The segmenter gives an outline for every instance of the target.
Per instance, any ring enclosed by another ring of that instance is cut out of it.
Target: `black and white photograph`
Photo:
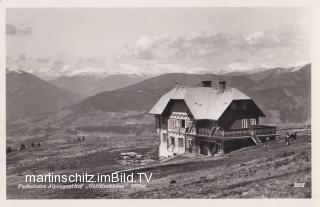
[[[182,5],[178,7],[75,7],[5,7],[5,72],[5,147],[5,196],[7,200],[36,199],[276,199],[313,199],[311,164],[312,130],[311,113],[311,68],[314,70],[311,55],[311,8],[306,6],[284,6],[280,7],[262,6],[203,7]]]

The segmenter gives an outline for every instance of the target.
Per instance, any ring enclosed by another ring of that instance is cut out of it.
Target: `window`
[[[256,124],[256,119],[250,119],[250,125],[256,125],[257,123]]]
[[[163,139],[163,143],[167,143],[167,133],[163,133],[162,136]]]
[[[236,110],[237,107],[235,106],[237,105],[236,102],[232,102],[231,107],[232,110]]]
[[[247,128],[248,127],[248,123],[247,119],[242,119],[241,122],[241,128]]]
[[[179,138],[178,141],[178,145],[179,147],[183,147],[184,145],[184,139],[183,138]]]
[[[185,128],[185,120],[181,120],[181,127],[184,128]]]
[[[174,128],[175,124],[174,123],[175,120],[173,119],[169,119],[169,128]]]
[[[192,147],[193,145],[193,140],[192,139],[188,139],[188,147]]]
[[[182,120],[177,119],[176,122],[176,123],[175,127],[180,128],[181,128],[182,124]]]
[[[248,102],[245,101],[241,102],[241,108],[242,110],[246,110],[247,108],[247,103]]]
[[[175,138],[174,137],[170,137],[171,139],[171,145],[175,145]]]
[[[190,128],[192,125],[192,121],[186,121],[185,124],[185,128]]]

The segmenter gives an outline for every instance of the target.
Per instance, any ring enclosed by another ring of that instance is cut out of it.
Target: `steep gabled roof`
[[[235,88],[228,88],[221,92],[219,90],[212,87],[191,87],[179,86],[174,88],[170,91],[162,96],[159,100],[149,112],[151,114],[162,114],[168,104],[170,100],[184,100],[186,104],[190,110],[195,119],[203,119],[218,120],[223,113],[231,103],[234,100],[252,100],[252,99],[237,89]]]

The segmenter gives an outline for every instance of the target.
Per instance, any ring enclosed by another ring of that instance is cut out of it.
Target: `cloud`
[[[9,35],[13,36],[20,35],[28,35],[32,33],[32,27],[29,25],[25,24],[21,24],[17,26],[9,23],[7,23],[6,26],[6,34]]]
[[[177,59],[190,58],[196,58],[213,55],[213,54],[224,50],[233,46],[229,44],[237,43],[233,40],[229,41],[231,39],[230,35],[224,34],[219,33],[219,34],[210,35],[203,33],[194,34],[183,36],[171,36],[164,34],[159,36],[149,37],[145,35],[141,36],[136,42],[128,46],[126,46],[124,56],[133,58],[142,59]]]
[[[300,67],[309,63],[308,61],[304,60],[300,60],[295,62],[294,62],[290,64],[286,65],[286,67]]]
[[[301,47],[306,46],[308,41],[306,37],[301,35],[293,26],[283,26],[274,31],[270,30],[266,31],[258,31],[248,34],[245,36],[241,35],[220,33],[214,34],[200,33],[182,36],[156,36],[154,37],[142,36],[133,44],[126,46],[124,56],[139,59],[181,59],[194,58],[192,59],[210,58],[214,59],[218,57],[229,56],[229,54],[239,52],[239,54],[247,54],[255,56],[268,52],[270,57],[271,54],[277,50],[290,50]]]
[[[152,53],[155,41],[150,38],[147,36],[141,36],[137,42],[135,43],[134,50],[135,55],[136,55],[140,58],[144,59],[148,59],[153,58],[153,53]]]
[[[252,45],[253,44],[257,44],[260,40],[262,36],[263,38],[263,33],[259,32],[253,32],[255,33],[251,33],[245,38],[248,43]]]
[[[115,54],[102,54],[76,58],[72,60],[57,61],[44,59],[29,60],[22,57],[17,61],[13,61],[12,67],[19,68],[22,66],[34,69],[34,73],[40,76],[58,76],[88,74],[93,73],[110,74],[141,74],[156,75],[164,73],[180,72],[183,73],[212,73],[236,71],[244,71],[256,68],[264,68],[294,66],[310,62],[310,34],[307,26],[309,22],[308,17],[304,17],[293,25],[282,25],[281,27],[262,31],[255,31],[245,34],[216,33],[198,32],[187,34],[176,35],[168,34],[161,34],[154,36],[142,35],[134,41],[126,44]],[[10,24],[7,24],[7,33],[15,35],[27,34],[32,32],[31,27],[26,26],[10,28]]]
[[[182,35],[177,35],[163,34],[155,36],[151,36],[143,35],[134,42],[127,45],[114,56],[117,62],[129,64],[142,64],[155,65],[159,64],[170,65],[182,65],[201,68],[207,68],[211,72],[215,72],[224,69],[236,69],[247,70],[251,68],[270,66],[289,65],[297,60],[303,60],[310,61],[310,56],[309,52],[310,46],[310,37],[307,30],[300,26],[306,26],[306,18],[292,25],[283,25],[277,28],[261,31],[255,31],[245,34],[212,33],[200,32]],[[303,25],[299,22],[304,22]]]
[[[48,63],[49,61],[49,59],[47,58],[39,58],[36,60],[40,63]]]
[[[226,67],[231,71],[245,71],[253,69],[270,68],[274,67],[269,65],[263,64],[259,64],[247,63],[235,62],[230,64]]]

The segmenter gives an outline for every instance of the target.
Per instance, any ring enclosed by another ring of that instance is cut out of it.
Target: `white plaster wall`
[[[173,152],[168,150],[167,142],[163,142],[163,134],[166,133],[167,133],[167,131],[162,129],[159,131],[160,139],[159,152],[159,156],[162,157],[166,157],[173,156]]]
[[[172,145],[169,146],[169,151],[173,152],[171,153],[181,154],[185,153],[185,135],[177,133],[174,133],[170,132],[169,134],[168,132],[169,143],[171,144],[171,138],[169,137],[174,137],[175,139],[175,144],[174,148]],[[183,146],[181,147],[179,147],[178,140],[178,138],[183,138]]]
[[[160,133],[160,137],[159,156],[162,157],[167,157],[172,156],[175,154],[181,154],[185,153],[186,142],[185,139],[185,135],[177,133],[169,132],[168,133],[168,140],[167,142],[163,142],[163,135],[164,131],[161,131]],[[183,146],[181,147],[179,147],[178,139],[181,138],[183,139]],[[174,137],[175,143],[175,145],[171,145],[171,137]],[[167,144],[169,141],[169,147]]]

